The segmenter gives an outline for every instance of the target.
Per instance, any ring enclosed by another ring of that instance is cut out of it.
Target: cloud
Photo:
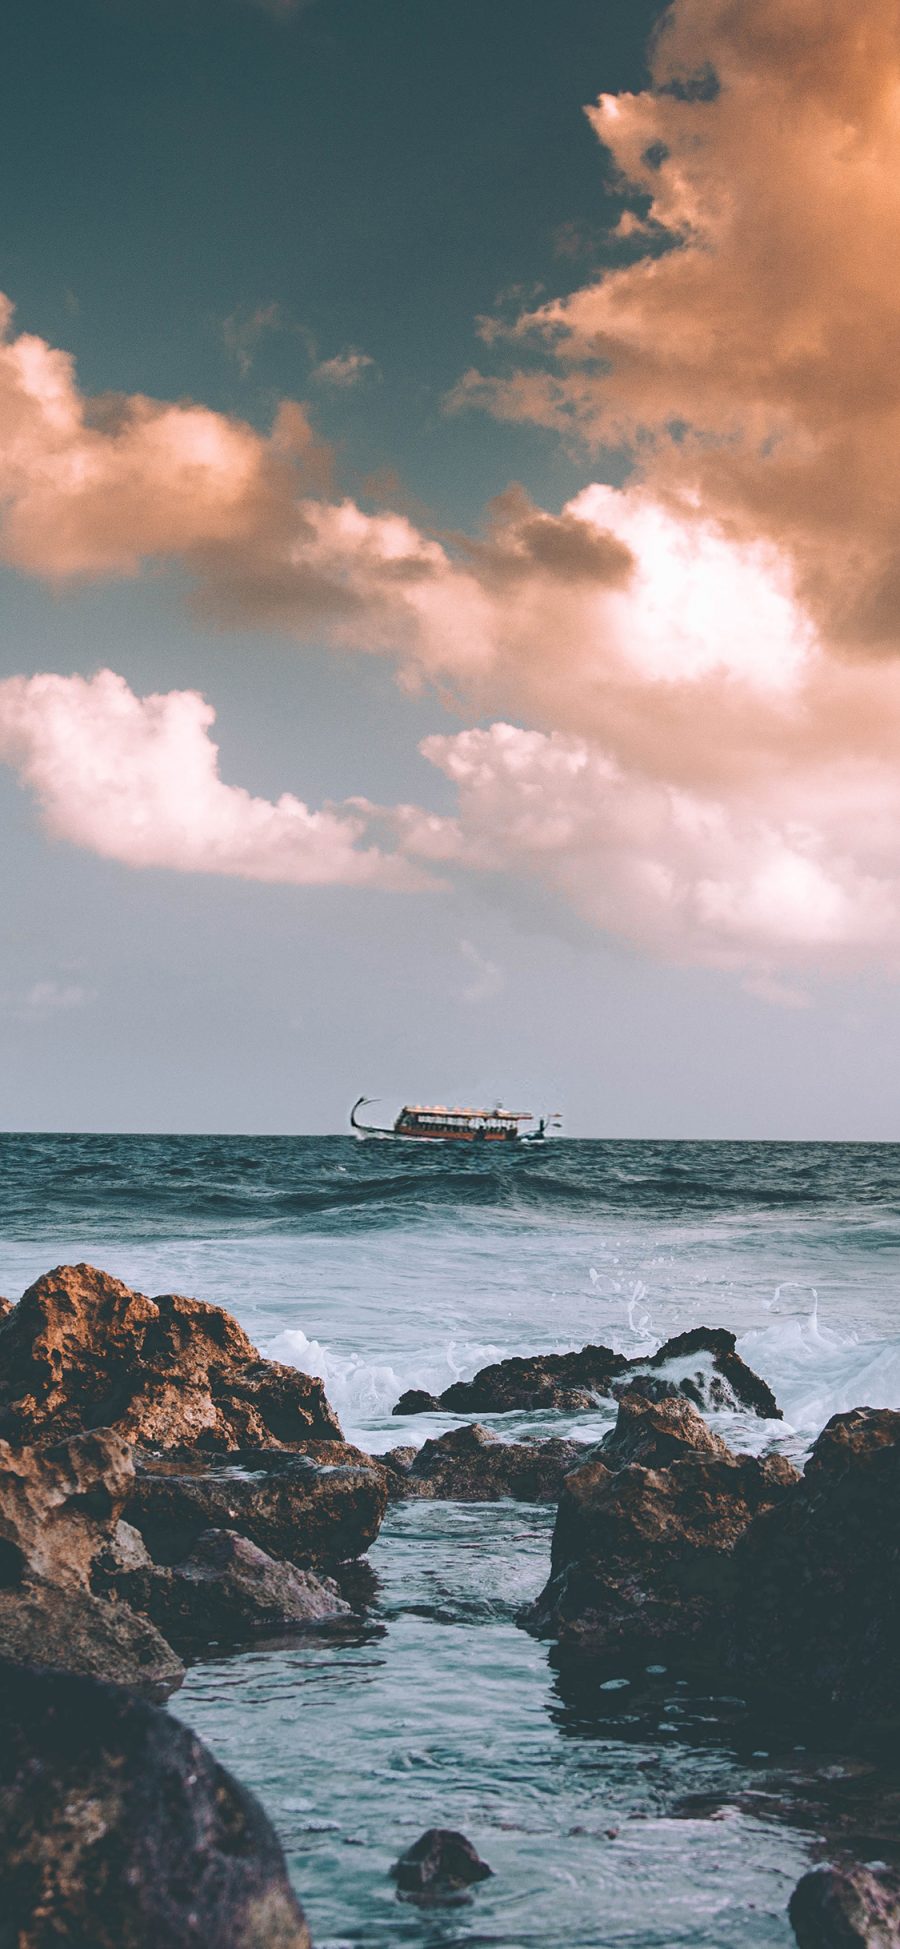
[[[227,351],[237,364],[242,376],[246,377],[252,368],[257,346],[264,335],[282,330],[282,313],[276,301],[254,307],[239,307],[222,321],[222,338]]]
[[[541,361],[500,376],[467,373],[454,399],[630,451],[640,479],[684,517],[721,521],[727,532],[769,541],[790,558],[798,592],[833,650],[896,654],[900,648],[900,499],[895,488],[900,431],[900,325],[895,294],[900,214],[900,44],[894,0],[869,0],[849,8],[840,0],[674,0],[652,47],[652,85],[640,94],[603,95],[586,113],[617,170],[623,205],[617,236],[633,261],[592,277],[581,289],[520,315],[511,336],[544,354]]]
[[[314,381],[344,389],[349,389],[357,385],[369,373],[377,371],[375,360],[369,355],[357,350],[349,349],[317,365],[310,376]]]
[[[209,734],[216,714],[199,694],[187,691],[137,698],[122,678],[105,669],[90,679],[49,674],[0,682],[0,755],[37,799],[47,834],[132,868],[158,867],[293,885],[348,884],[407,889],[429,883],[415,867],[364,843],[369,818],[364,801],[314,812],[288,792],[273,803],[223,782],[218,773],[218,749]],[[41,984],[35,994],[45,1007],[51,1005],[51,984]]]

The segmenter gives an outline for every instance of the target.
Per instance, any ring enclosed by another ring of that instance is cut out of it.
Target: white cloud
[[[0,755],[36,796],[48,834],[132,867],[158,867],[298,885],[352,884],[407,889],[427,882],[414,866],[365,843],[368,815],[364,802],[313,811],[289,792],[273,803],[223,782],[218,772],[218,749],[209,734],[216,714],[197,692],[181,692],[137,698],[121,677],[106,669],[89,680],[48,674],[0,682]]]
[[[376,361],[369,355],[351,348],[320,363],[314,369],[311,376],[316,382],[345,389],[356,386],[366,375],[376,370]]]

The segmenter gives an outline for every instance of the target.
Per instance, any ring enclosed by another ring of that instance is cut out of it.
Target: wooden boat
[[[371,1126],[358,1121],[357,1112],[375,1100],[360,1096],[350,1112],[350,1126],[359,1138],[437,1142],[522,1144],[545,1141],[548,1128],[556,1119],[539,1118],[536,1129],[528,1133],[519,1127],[535,1121],[532,1113],[508,1111],[499,1107],[490,1110],[458,1106],[409,1104],[401,1109],[392,1127]]]

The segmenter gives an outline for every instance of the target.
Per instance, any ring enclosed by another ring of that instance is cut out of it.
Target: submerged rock
[[[263,1360],[235,1320],[221,1308],[173,1294],[150,1299],[94,1267],[83,1265],[60,1267],[38,1280],[0,1324],[0,1435],[16,1443],[28,1443],[99,1427],[110,1427],[135,1444],[164,1449],[198,1446],[218,1450],[246,1447],[297,1447],[316,1440],[341,1440],[341,1429],[319,1381],[293,1368]]]
[[[3,1859],[2,1938],[20,1949],[54,1949],[62,1943],[100,1949],[276,1949],[310,1949],[309,1934],[300,1908],[289,1886],[282,1851],[262,1808],[212,1757],[202,1743],[164,1711],[89,1679],[41,1674],[0,1666],[0,1853]]]
[[[468,1838],[456,1831],[433,1828],[426,1831],[415,1844],[400,1857],[391,1870],[398,1886],[398,1893],[409,1899],[431,1902],[457,1898],[463,1890],[491,1876],[493,1871],[481,1858]]]
[[[565,1475],[586,1452],[584,1445],[558,1439],[532,1443],[505,1443],[477,1423],[455,1429],[425,1444],[418,1451],[399,1448],[384,1458],[391,1471],[391,1495],[403,1497],[427,1497],[473,1502],[512,1499],[539,1503],[557,1500]]]
[[[789,1915],[800,1949],[900,1949],[900,1875],[893,1870],[855,1865],[840,1867],[826,1865],[808,1872],[797,1885],[789,1904]]]
[[[268,1555],[305,1567],[335,1564],[361,1555],[376,1538],[387,1504],[387,1473],[355,1450],[340,1446],[339,1454],[357,1458],[349,1462],[321,1464],[310,1456],[273,1451],[245,1452],[227,1462],[197,1455],[157,1460],[143,1458],[126,1511],[128,1522],[139,1530],[153,1559],[164,1566],[181,1562],[191,1553],[202,1533],[211,1529],[236,1531]]]
[[[756,1684],[784,1700],[785,1707],[835,1718],[850,1736],[894,1741],[900,1731],[900,1661],[896,1651],[900,1610],[900,1412],[860,1408],[832,1418],[816,1443],[802,1478],[781,1504],[756,1521],[736,1553],[737,1590],[728,1643],[729,1665],[743,1683]]]
[[[684,1400],[657,1402],[625,1395],[614,1432],[589,1460],[565,1477],[553,1537],[550,1581],[521,1620],[537,1633],[596,1656],[630,1662],[654,1659],[702,1662],[715,1657],[734,1582],[733,1555],[737,1542],[757,1515],[783,1500],[798,1479],[797,1471],[779,1456],[763,1460],[732,1455]]]
[[[469,1381],[456,1381],[437,1398],[420,1390],[409,1390],[394,1407],[394,1415],[432,1411],[436,1408],[461,1413],[497,1413],[551,1409],[571,1411],[589,1410],[603,1400],[614,1398],[623,1379],[646,1376],[660,1388],[670,1387],[697,1405],[713,1409],[744,1409],[766,1418],[781,1418],[775,1398],[765,1382],[750,1369],[737,1353],[735,1335],[722,1329],[699,1328],[666,1341],[652,1357],[629,1360],[607,1347],[589,1345],[578,1351],[510,1358],[484,1367]]]
[[[203,1531],[186,1560],[170,1567],[155,1565],[147,1558],[144,1563],[118,1573],[115,1586],[131,1607],[148,1615],[173,1645],[186,1650],[209,1640],[238,1642],[260,1631],[317,1624],[350,1615],[350,1609],[333,1581],[269,1556],[250,1541],[231,1530]]]

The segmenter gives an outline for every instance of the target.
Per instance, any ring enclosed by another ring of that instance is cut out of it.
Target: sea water
[[[631,1356],[695,1324],[732,1328],[742,1355],[773,1386],[785,1418],[713,1417],[733,1447],[803,1456],[830,1413],[859,1404],[900,1407],[900,1146],[565,1142],[500,1154],[317,1138],[21,1136],[0,1137],[0,1282],[12,1298],[52,1264],[86,1258],[147,1292],[180,1290],[229,1307],[263,1352],[322,1376],[349,1438],[375,1452],[455,1425],[451,1415],[395,1420],[390,1409],[407,1386],[439,1390],[493,1358],[602,1342]],[[516,1612],[546,1581],[554,1510],[517,1504],[469,1505],[424,1501],[392,1508],[373,1551],[367,1621],[356,1630],[269,1641],[236,1656],[212,1652],[194,1665],[172,1707],[262,1799],[280,1835],[319,1949],[397,1944],[664,1948],[791,1944],[787,1895],[828,1838],[816,1790],[835,1773],[835,1755],[798,1749],[791,1729],[754,1729],[740,1700],[702,1696],[671,1673],[578,1672],[516,1627]],[[463,1828],[495,1872],[457,1907],[423,1910],[397,1900],[389,1864],[429,1825]],[[595,1441],[613,1419],[609,1406],[590,1414],[483,1417],[500,1437],[562,1432]]]

